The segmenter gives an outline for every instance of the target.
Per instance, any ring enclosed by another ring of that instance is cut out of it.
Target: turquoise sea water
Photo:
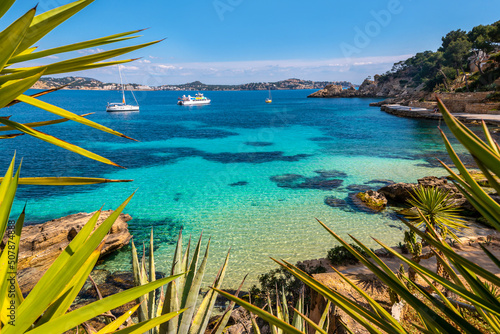
[[[18,157],[23,157],[22,176],[87,176],[134,180],[134,182],[80,187],[20,187],[13,213],[13,219],[27,202],[28,222],[37,223],[78,212],[115,208],[133,192],[138,191],[125,211],[134,218],[128,225],[137,245],[147,240],[150,228],[154,227],[158,268],[164,272],[170,267],[175,240],[180,229],[196,238],[203,231],[206,240],[211,236],[210,277],[215,274],[229,248],[231,253],[227,283],[234,286],[247,273],[251,273],[250,281],[255,281],[257,275],[274,267],[271,257],[293,261],[323,257],[335,243],[314,219],[322,220],[344,237],[349,233],[373,246],[370,235],[393,244],[401,240],[400,224],[390,211],[374,215],[351,207],[333,208],[325,204],[325,196],[347,199],[357,185],[381,188],[383,179],[398,182],[413,182],[426,175],[445,175],[445,171],[437,166],[435,157],[447,157],[435,122],[394,117],[367,105],[375,99],[306,99],[310,91],[273,91],[273,104],[264,104],[267,91],[205,92],[213,104],[199,107],[182,107],[175,104],[182,92],[137,92],[142,111],[133,113],[105,113],[105,103],[119,99],[119,93],[111,91],[60,91],[42,98],[78,114],[95,112],[88,118],[139,140],[135,143],[71,122],[44,128],[46,132],[104,156],[128,169],[121,169],[96,162],[26,136],[2,141],[1,169],[3,173],[16,149]],[[8,109],[18,122],[58,118],[40,110],[17,104]],[[130,270],[129,248],[107,259],[101,266],[113,270]]]

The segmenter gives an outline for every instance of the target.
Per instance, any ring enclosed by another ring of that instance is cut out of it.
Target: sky
[[[40,60],[36,64],[41,65],[113,48],[148,42],[166,38],[161,42],[116,59],[142,58],[121,67],[127,81],[148,85],[180,84],[198,80],[210,84],[234,84],[275,81],[293,78],[317,81],[349,81],[359,85],[366,77],[384,73],[392,68],[392,64],[426,50],[435,51],[441,44],[441,37],[451,30],[461,29],[467,31],[478,24],[490,24],[500,19],[500,0],[457,1],[441,0],[368,0],[348,1],[314,0],[305,1],[285,0],[96,0],[36,44],[44,49],[136,29],[149,28],[135,40]],[[18,0],[1,21],[1,29],[38,3],[37,12],[41,13],[72,0]],[[119,82],[118,69],[112,67],[72,73],[72,75],[90,77],[106,82]]]

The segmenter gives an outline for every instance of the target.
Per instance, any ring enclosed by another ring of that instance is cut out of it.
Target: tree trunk
[[[468,81],[466,73],[464,69],[462,69],[464,75],[467,91],[468,92],[470,92]]]
[[[447,91],[450,91],[449,87],[447,83],[448,79],[446,75],[440,67],[439,71],[443,76],[444,77],[443,80],[444,85]]]

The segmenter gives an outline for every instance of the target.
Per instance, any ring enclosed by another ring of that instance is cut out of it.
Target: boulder
[[[407,200],[411,198],[411,193],[413,193],[413,189],[415,186],[415,184],[407,183],[403,183],[401,182],[399,183],[390,184],[379,189],[378,192],[384,195],[389,201],[397,203],[406,203]]]
[[[407,183],[400,183],[390,184],[378,190],[378,192],[382,193],[389,201],[401,204],[406,204],[408,199],[412,199],[411,194],[415,194],[412,189],[418,185],[425,187],[434,187],[445,191],[449,191],[449,195],[454,202],[454,206],[471,211],[476,211],[473,207],[466,199],[460,191],[456,188],[454,184],[448,182],[448,180],[444,177],[439,178],[434,176],[426,176],[426,177],[419,179],[417,184]]]
[[[387,200],[383,194],[372,190],[367,190],[369,191],[357,193],[356,196],[366,207],[376,212],[378,212],[382,210],[386,207],[387,203]]]
[[[27,226],[23,227],[20,243],[20,248],[18,262],[18,277],[20,286],[23,293],[29,292],[50,266],[93,215],[93,213],[78,213],[41,224]],[[105,242],[101,252],[101,256],[106,255],[128,244],[132,236],[129,232],[127,222],[132,219],[130,215],[126,214],[120,214],[104,240]],[[97,223],[96,228],[114,211],[109,210],[101,213]]]

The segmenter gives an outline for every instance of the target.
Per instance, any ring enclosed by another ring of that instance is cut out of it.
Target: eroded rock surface
[[[93,213],[78,213],[41,224],[27,226],[23,227],[21,238],[18,265],[18,276],[21,289],[25,293],[31,290],[36,283],[50,266],[93,215]],[[105,243],[101,252],[101,256],[106,255],[128,244],[132,236],[129,232],[127,222],[133,218],[127,214],[120,214],[105,239]],[[97,223],[96,228],[114,211],[109,210],[101,213]]]

